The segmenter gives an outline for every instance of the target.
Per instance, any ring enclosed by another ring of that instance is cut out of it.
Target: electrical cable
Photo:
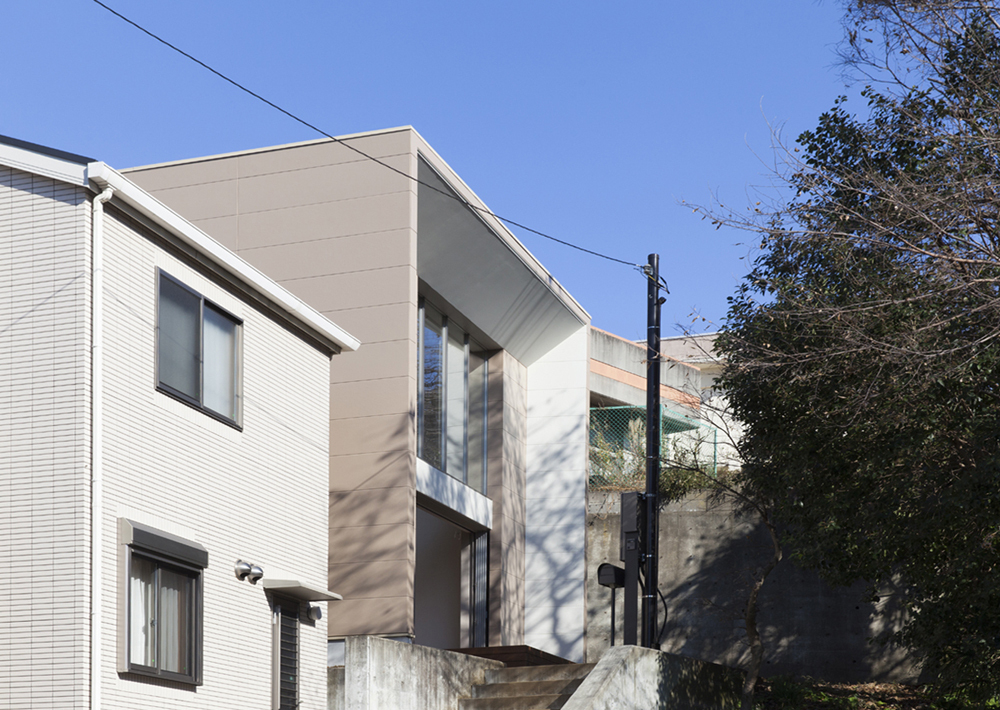
[[[417,178],[357,148],[310,123],[239,83],[209,65],[157,35],[110,7],[100,0],[92,0],[97,4],[112,14],[154,39],[199,65],[235,87],[257,99],[304,126],[348,148],[366,159],[374,162],[422,186],[460,202],[470,209],[498,220],[506,224],[574,249],[597,257],[628,266],[641,268],[641,265],[604,254],[576,245],[496,214],[485,208],[471,204],[468,200],[421,181]]]

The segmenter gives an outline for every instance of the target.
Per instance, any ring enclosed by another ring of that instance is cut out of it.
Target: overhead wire
[[[485,208],[473,204],[463,197],[444,190],[420,180],[415,176],[393,166],[310,123],[243,85],[112,8],[100,0],[92,0],[98,5],[140,31],[190,60],[242,91],[264,103],[300,124],[349,149],[366,159],[371,161],[420,185],[462,203],[468,208],[476,212],[496,219],[506,224],[585,253],[620,264],[641,269],[642,265],[614,257],[580,246],[545,233],[508,218],[503,217]]]

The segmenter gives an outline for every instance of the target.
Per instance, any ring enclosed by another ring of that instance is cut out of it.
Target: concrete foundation
[[[647,710],[656,708],[666,710],[735,710],[739,707],[743,673],[737,670],[693,659],[634,646],[621,646],[608,651],[582,684],[565,704],[562,710]]]
[[[347,637],[344,668],[329,668],[328,709],[334,710],[458,710],[460,697],[468,696],[472,685],[484,682],[487,670],[504,668],[502,662],[370,636]]]
[[[751,516],[736,516],[732,500],[702,493],[667,506],[661,513],[659,543],[659,584],[669,610],[661,641],[663,651],[742,668],[749,657],[742,614],[752,571],[768,559],[771,545],[765,529]],[[863,585],[834,589],[820,580],[816,574],[798,568],[787,558],[770,574],[760,597],[759,627],[766,649],[763,676],[786,674],[808,675],[836,682],[873,681],[915,682],[919,673],[919,662],[903,649],[868,643],[888,624],[900,624],[899,615],[891,613],[891,589],[881,607],[862,601]],[[597,584],[596,567],[604,561],[619,565],[620,493],[593,491],[589,495],[587,567],[588,573],[587,661],[596,663],[610,647],[611,591]],[[622,641],[623,589],[616,592],[616,644]],[[661,604],[658,623],[664,622]]]

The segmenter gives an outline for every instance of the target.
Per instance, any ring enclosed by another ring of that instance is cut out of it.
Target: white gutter
[[[114,188],[116,199],[136,210],[156,224],[166,229],[173,235],[230,275],[264,296],[296,321],[304,324],[334,345],[335,349],[353,351],[360,347],[360,341],[339,327],[245,261],[224,247],[198,228],[103,162],[93,162],[87,165],[87,178],[101,189]]]
[[[102,515],[103,501],[103,328],[103,260],[104,256],[103,223],[103,205],[113,196],[113,189],[109,187],[94,198],[92,212],[92,262],[93,268],[91,284],[92,296],[91,330],[92,336],[91,371],[91,509],[90,513],[91,539],[90,652],[90,710],[101,710],[101,675],[102,639],[101,596],[103,580],[102,567],[103,537]]]

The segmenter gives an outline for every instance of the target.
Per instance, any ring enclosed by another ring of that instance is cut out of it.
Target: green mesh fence
[[[645,488],[646,472],[646,407],[615,407],[591,408],[590,413],[590,485],[594,488],[630,490]],[[698,469],[713,476],[717,475],[718,430],[712,427],[661,405],[660,412],[660,444],[661,468]]]

